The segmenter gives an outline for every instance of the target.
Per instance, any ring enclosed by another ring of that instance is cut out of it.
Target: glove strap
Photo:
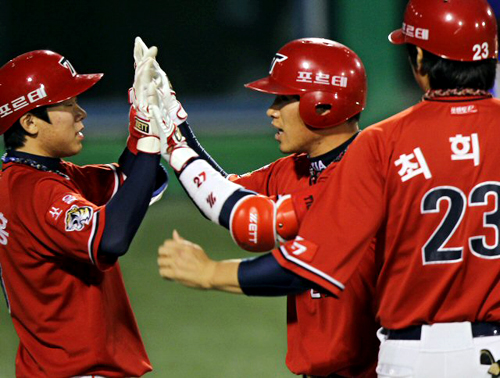
[[[185,144],[181,144],[174,147],[170,153],[169,163],[174,170],[178,173],[180,173],[191,159],[199,157],[199,156],[195,151]]]
[[[159,154],[160,152],[160,140],[158,137],[154,136],[147,136],[149,137],[144,137],[140,138],[137,142],[137,146],[136,147],[138,151],[150,154]]]

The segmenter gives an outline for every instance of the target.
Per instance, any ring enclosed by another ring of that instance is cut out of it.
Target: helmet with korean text
[[[78,74],[68,60],[57,53],[47,50],[36,50],[21,55],[11,60],[0,68],[0,135],[4,133],[23,115],[33,109],[43,106],[56,104],[78,95],[87,90],[102,78],[103,74],[88,74],[82,75]]]
[[[498,55],[498,46],[497,23],[494,12],[486,0],[410,0],[405,10],[403,27],[394,31],[389,35],[389,40],[394,44],[400,44],[407,43],[415,45],[441,58],[460,61],[476,61],[488,59],[496,59]]]
[[[300,115],[305,124],[314,128],[327,128],[340,125],[363,110],[366,104],[367,84],[365,69],[361,60],[351,49],[337,42],[321,38],[304,38],[289,42],[278,51],[272,61],[269,76],[244,85],[251,89],[267,93],[279,95],[300,95],[299,109]],[[328,112],[320,112],[319,108],[331,110]]]

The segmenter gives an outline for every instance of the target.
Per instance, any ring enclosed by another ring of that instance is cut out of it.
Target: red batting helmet
[[[497,22],[493,11],[486,0],[410,0],[405,11],[404,20],[402,29],[395,30],[389,36],[389,40],[395,44],[410,43],[441,57],[446,59],[462,61],[472,61],[498,58]]]
[[[4,133],[24,114],[35,108],[47,105],[56,104],[78,95],[90,88],[104,75],[98,74],[78,75],[67,59],[56,53],[46,50],[38,50],[23,54],[13,59],[0,68],[0,135]]]
[[[363,110],[365,106],[367,89],[365,69],[360,59],[352,50],[341,44],[327,39],[315,38],[305,38],[292,41],[281,48],[272,61],[269,76],[244,85],[248,88],[267,93],[282,95],[300,95],[299,113],[302,119],[307,125],[316,128],[326,128],[336,126],[346,121]],[[321,106],[331,106],[331,111],[326,114],[319,114],[316,109]]]

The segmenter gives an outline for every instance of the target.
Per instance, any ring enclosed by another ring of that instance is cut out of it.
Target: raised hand
[[[214,273],[216,262],[210,259],[201,247],[184,239],[174,230],[172,239],[168,239],[159,247],[158,262],[160,274],[163,278],[176,281],[186,286],[201,289],[207,289],[211,288],[211,279]]]
[[[161,146],[160,139],[160,128],[164,128],[164,123],[169,121],[163,115],[160,106],[159,92],[153,79],[154,72],[153,67],[153,58],[147,58],[140,66],[136,66],[136,73],[133,86],[129,91],[129,101],[131,104],[129,116],[129,137],[127,141],[127,145],[130,151],[134,153],[141,152],[153,154],[159,154]]]
[[[153,66],[155,71],[155,80],[159,89],[162,102],[169,116],[175,124],[177,126],[186,120],[188,116],[181,103],[177,100],[175,92],[164,70],[160,67],[159,63],[155,60],[157,53],[157,48],[153,46],[149,48],[147,46],[140,37],[136,37],[134,51],[134,58],[136,66],[139,67],[143,62],[149,58],[153,58],[154,62]]]

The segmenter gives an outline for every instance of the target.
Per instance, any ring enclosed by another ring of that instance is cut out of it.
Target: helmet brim
[[[270,77],[266,77],[243,85],[247,88],[261,92],[272,94],[283,95],[293,95],[300,94],[301,90],[291,88],[278,83]]]
[[[49,104],[56,104],[77,96],[86,91],[92,87],[103,77],[103,73],[97,74],[77,74],[71,84],[71,85],[64,88],[47,103]]]
[[[402,29],[397,29],[389,34],[388,38],[391,43],[394,44],[398,45],[406,43],[405,42],[405,37],[403,33]]]

